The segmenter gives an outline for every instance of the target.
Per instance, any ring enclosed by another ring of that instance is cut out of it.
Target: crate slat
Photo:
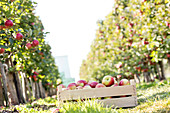
[[[118,98],[106,99],[102,100],[98,100],[98,102],[102,103],[104,107],[109,107],[113,106],[115,108],[116,107],[120,108],[121,107],[132,107],[137,106],[137,97],[135,96],[131,96],[133,97],[126,97]]]
[[[128,85],[126,86],[121,86],[111,87],[97,88],[87,89],[73,90],[69,90],[61,91],[59,95],[60,95],[60,99],[63,100],[72,100],[79,99],[92,98],[103,97],[114,96],[129,95],[136,95],[136,93],[135,89],[136,89],[134,85]]]

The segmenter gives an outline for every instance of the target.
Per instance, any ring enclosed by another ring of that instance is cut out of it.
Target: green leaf
[[[9,38],[9,40],[11,44],[11,46],[14,42],[13,38]]]
[[[0,45],[0,48],[6,48],[7,49],[9,47],[2,45]]]

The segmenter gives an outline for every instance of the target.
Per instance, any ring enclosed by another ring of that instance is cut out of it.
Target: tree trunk
[[[18,89],[20,94],[21,103],[26,103],[25,98],[24,100],[23,92],[20,79],[19,78],[18,72],[16,72],[15,75],[16,80]]]
[[[32,93],[34,98],[36,98],[36,91],[34,90],[36,90],[35,86],[35,82],[31,81],[32,87]]]
[[[168,63],[170,67],[170,58],[168,58]]]
[[[19,77],[18,72],[15,72],[13,73],[14,81],[16,89],[19,102],[20,103],[25,103],[26,102],[23,96],[23,93],[21,83]],[[11,57],[10,59],[11,67],[14,67],[14,65]]]
[[[159,76],[159,80],[161,80],[161,76],[159,68],[159,66],[160,65],[156,64],[157,72]]]
[[[15,86],[13,80],[14,82],[13,73],[9,73],[7,77],[7,83],[8,83],[7,87],[9,92],[9,97],[8,95],[9,99],[9,100],[12,105],[16,105],[19,104],[19,103],[16,90]]]
[[[4,66],[0,61],[0,66],[2,78],[3,87],[5,100],[6,102],[6,106],[9,106],[9,102],[8,104],[9,100],[8,96],[7,91],[8,93],[7,88],[7,81],[5,72],[4,67]]]
[[[35,89],[36,93],[36,99],[39,99],[40,98],[39,91],[38,83],[36,81],[35,83],[35,87],[36,91]]]
[[[159,61],[158,63],[159,63],[161,70],[161,80],[165,80],[166,78],[165,77],[165,73],[163,63],[163,61]]]
[[[0,106],[4,106],[4,97],[3,93],[2,82],[1,83],[2,77],[0,73]]]
[[[40,95],[41,98],[45,98],[45,91],[44,90],[41,82],[39,82]]]
[[[135,74],[135,79],[138,79],[136,80],[139,84],[140,83],[140,79],[138,73]]]
[[[27,92],[28,90],[27,96],[28,94],[27,99],[28,102],[29,98],[33,97],[32,96],[32,93],[30,88],[28,79],[25,77],[26,87]]]
[[[27,94],[26,90],[25,79],[25,73],[22,73],[21,71],[21,80],[22,78],[21,84],[22,82],[23,95],[24,100],[27,100],[26,92]]]
[[[144,78],[144,82],[148,82],[146,83],[150,82],[150,73],[148,72],[143,72]]]

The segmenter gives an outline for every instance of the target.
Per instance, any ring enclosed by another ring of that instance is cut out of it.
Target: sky
[[[81,64],[83,59],[86,59],[87,55],[90,51],[90,46],[92,42],[95,38],[96,31],[98,27],[97,26],[97,21],[105,18],[112,10],[114,0],[47,0],[35,0],[38,4],[36,8],[36,14],[41,17],[40,18],[45,28],[44,30],[51,33],[47,35],[46,40],[50,45],[52,48],[52,54],[54,57],[57,56],[63,56],[67,55],[68,57],[69,64],[71,76],[72,77],[76,78],[76,82],[79,78],[79,72]]]

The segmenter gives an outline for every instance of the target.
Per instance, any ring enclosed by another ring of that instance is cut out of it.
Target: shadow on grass
[[[156,83],[152,83],[146,84],[146,83],[137,87],[137,90],[147,90],[145,89],[158,85]]]
[[[170,97],[170,92],[162,92],[160,93],[156,93],[150,96],[138,99],[138,103],[139,105],[143,103],[148,101],[149,100],[154,101],[155,99],[158,100],[162,100],[166,99]],[[139,97],[138,98],[142,95],[139,96],[138,94]]]

